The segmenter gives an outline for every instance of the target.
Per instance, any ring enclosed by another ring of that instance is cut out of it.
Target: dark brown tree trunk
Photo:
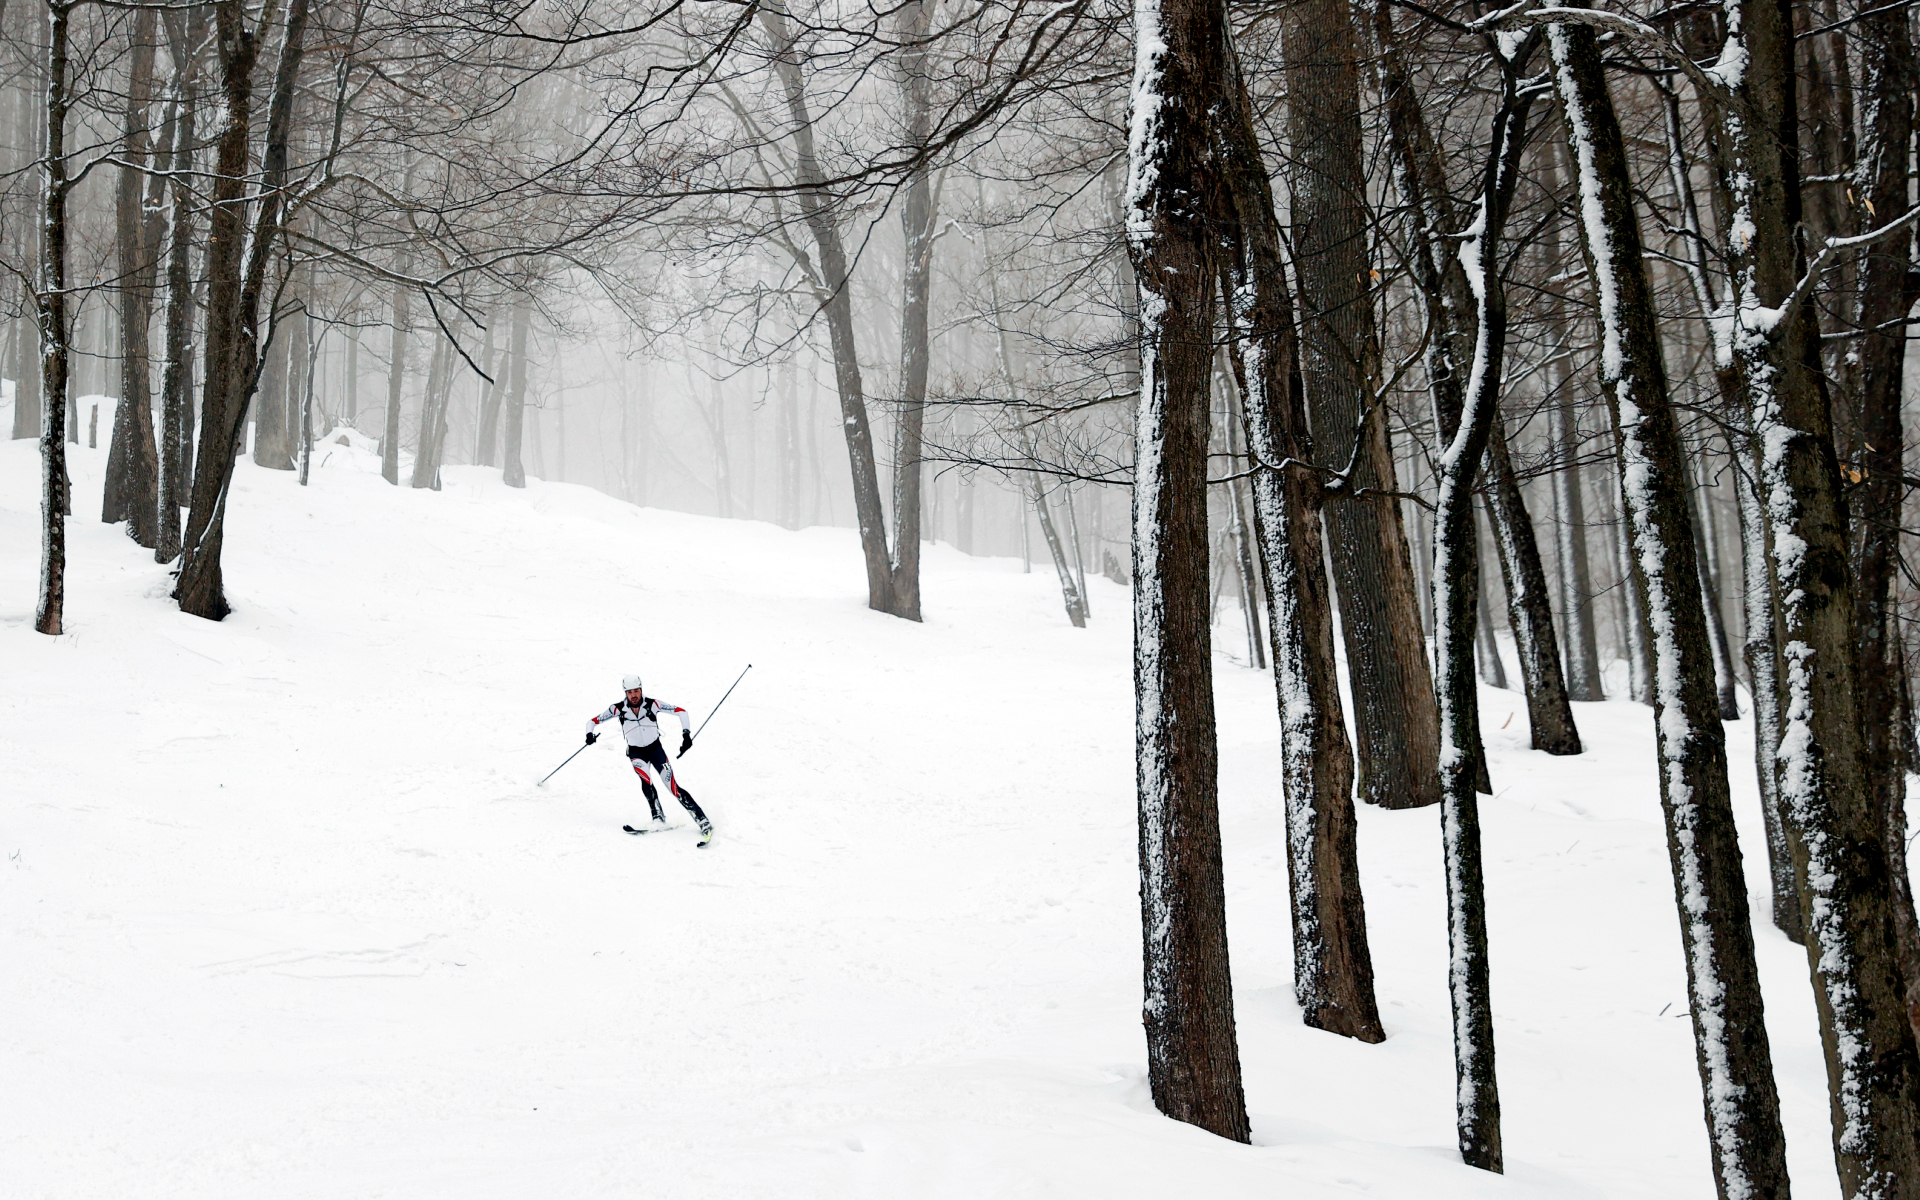
[[[1229,46],[1226,104],[1214,127],[1223,182],[1219,219],[1224,292],[1229,298],[1230,359],[1244,404],[1249,455],[1260,467],[1251,478],[1254,518],[1269,602],[1269,631],[1282,736],[1282,780],[1286,812],[1295,994],[1306,1024],[1368,1042],[1384,1041],[1375,992],[1358,865],[1352,758],[1338,686],[1332,600],[1324,563],[1321,516],[1322,491],[1301,383],[1293,300],[1284,269],[1281,229],[1241,67]]]
[[[1653,632],[1655,728],[1672,871],[1688,972],[1690,1012],[1718,1194],[1724,1200],[1789,1196],[1784,1145],[1733,810],[1694,529],[1689,516],[1690,473],[1668,390],[1659,338],[1656,297],[1648,280],[1624,141],[1607,86],[1598,37],[1588,26],[1564,25],[1548,31],[1581,201],[1582,248],[1589,278],[1595,281],[1602,333],[1601,380],[1619,448],[1634,585]]]
[[[1213,113],[1225,93],[1226,24],[1223,0],[1145,0],[1135,8],[1136,55],[1127,226],[1136,273],[1142,281],[1144,384],[1138,407],[1133,549],[1137,768],[1146,1028],[1152,1096],[1159,1111],[1238,1142],[1250,1141],[1235,1032],[1216,791],[1217,769],[1208,611],[1207,474],[1210,375],[1215,317],[1215,268],[1207,210],[1194,199],[1214,195],[1209,145]]]
[[[510,348],[510,363],[504,410],[503,465],[503,482],[510,487],[525,487],[525,476],[521,459],[526,381],[527,347],[531,317],[531,298],[523,294],[517,298],[514,308]]]
[[[1796,239],[1800,209],[1792,20],[1785,0],[1742,0],[1728,5],[1729,26],[1722,61],[1741,65],[1730,86],[1708,96],[1708,116],[1724,185],[1719,227],[1743,231],[1723,248],[1734,303],[1729,324],[1731,365],[1748,405],[1771,538],[1772,595],[1780,654],[1781,794],[1796,836],[1796,873],[1808,928],[1807,950],[1827,1060],[1836,1163],[1844,1196],[1907,1200],[1920,1195],[1920,1071],[1900,973],[1884,806],[1873,786],[1864,736],[1847,523],[1812,305],[1794,300],[1805,263]]]
[[[1900,321],[1913,309],[1920,286],[1920,269],[1907,257],[1905,236],[1867,247],[1856,273],[1857,322],[1867,333],[1859,343],[1851,374],[1857,436],[1854,540],[1854,641],[1858,648],[1860,703],[1868,715],[1899,712],[1905,665],[1897,649],[1898,625],[1893,589],[1904,496],[1902,390],[1908,332]],[[1849,230],[1830,230],[1863,235],[1903,211],[1908,205],[1914,113],[1915,62],[1908,13],[1899,8],[1866,16],[1860,23],[1861,79],[1867,116],[1855,186],[1859,191]],[[1863,727],[1867,777],[1883,819],[1899,958],[1911,1025],[1920,1031],[1920,933],[1906,860],[1906,760],[1899,722],[1870,718]]]
[[[44,398],[40,427],[42,550],[35,628],[43,634],[58,635],[64,632],[65,519],[72,509],[66,466],[67,416],[70,328],[67,311],[67,256],[69,180],[65,136],[69,115],[69,24],[73,3],[48,2],[49,34],[40,181],[42,231],[39,281],[34,293],[41,348],[41,376]]]
[[[1555,755],[1581,754],[1583,747],[1570,705],[1571,694],[1561,670],[1561,659],[1555,638],[1549,587],[1531,519],[1512,463],[1501,416],[1495,412],[1489,440],[1486,499],[1492,525],[1527,702],[1531,748]]]
[[[127,535],[146,548],[158,546],[158,467],[151,404],[149,335],[157,246],[148,236],[150,223],[144,211],[146,165],[153,143],[148,131],[155,53],[157,15],[149,8],[134,14],[127,98],[116,198],[116,248],[121,281],[118,293],[122,347],[120,401],[116,408],[103,492],[102,521],[109,523],[128,521]]]
[[[175,593],[183,612],[218,621],[231,611],[224,596],[221,556],[226,501],[262,350],[259,325],[269,266],[277,253],[286,185],[292,110],[308,15],[308,0],[290,0],[270,101],[266,137],[261,156],[261,185],[250,230],[244,202],[249,161],[249,123],[253,94],[251,75],[258,56],[258,30],[248,30],[241,0],[218,0],[212,5],[227,122],[217,141],[208,259],[209,295],[201,433],[193,498]]]
[[[1347,0],[1305,0],[1281,11],[1289,136],[1292,232],[1301,303],[1302,368],[1320,461],[1347,474],[1325,511],[1354,703],[1359,796],[1387,808],[1417,807],[1439,801],[1438,735],[1433,683],[1421,634],[1413,572],[1397,499],[1377,494],[1397,491],[1384,407],[1368,383],[1379,377],[1379,348],[1375,325],[1357,71],[1361,59]]]
[[[850,268],[836,215],[815,148],[813,123],[802,70],[802,58],[782,0],[770,0],[758,13],[773,45],[773,66],[782,86],[793,127],[795,173],[800,192],[800,204],[819,257],[817,277],[832,350],[851,469],[856,516],[867,568],[870,609],[899,615],[885,521],[853,323]]]

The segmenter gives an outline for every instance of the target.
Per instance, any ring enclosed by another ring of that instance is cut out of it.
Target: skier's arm
[[[662,700],[658,700],[659,707],[662,712],[672,712],[678,719],[682,728],[682,736],[678,754],[684,754],[692,743],[692,736],[690,726],[690,716],[686,709]]]
[[[617,717],[618,704],[610,706],[601,713],[591,718],[586,729],[586,742],[591,745],[597,735],[599,725],[605,722],[612,721]]]

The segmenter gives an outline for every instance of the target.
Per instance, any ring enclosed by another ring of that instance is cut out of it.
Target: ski
[[[704,848],[710,844],[714,835],[713,829],[710,826],[703,834],[697,844],[697,848]]]
[[[622,825],[623,830],[630,835],[639,835],[676,830],[685,828],[685,825],[670,825],[646,828],[637,828],[630,825]]]

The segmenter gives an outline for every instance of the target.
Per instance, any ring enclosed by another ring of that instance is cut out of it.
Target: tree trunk
[[[791,31],[783,0],[770,0],[758,13],[774,46],[773,66],[783,88],[793,127],[795,169],[801,207],[819,255],[818,275],[822,311],[828,326],[851,469],[856,516],[866,563],[870,608],[899,616],[873,445],[853,325],[850,269],[833,205],[815,149],[813,125],[796,37]]]
[[[1501,72],[1501,99],[1493,120],[1476,219],[1463,243],[1461,257],[1475,302],[1473,366],[1459,395],[1460,408],[1435,407],[1439,435],[1433,545],[1434,654],[1440,737],[1441,824],[1449,906],[1450,980],[1456,1067],[1456,1129],[1461,1158],[1469,1165],[1497,1173],[1504,1170],[1495,1064],[1484,891],[1477,803],[1476,768],[1483,766],[1472,648],[1478,578],[1472,487],[1492,432],[1502,381],[1507,320],[1500,247],[1518,176],[1531,97],[1520,89],[1520,76],[1534,41],[1531,37],[1495,59]]]
[[[155,550],[156,562],[172,562],[181,552],[180,508],[189,502],[192,483],[192,338],[195,304],[191,269],[194,225],[194,185],[189,175],[193,162],[200,81],[198,48],[204,40],[207,16],[203,6],[196,6],[187,13],[165,13],[171,54],[175,67],[176,110],[172,123],[167,196],[171,206],[166,276],[165,361],[162,377],[162,426],[157,489],[159,522]]]
[[[1282,233],[1243,75],[1229,45],[1226,102],[1214,128],[1223,183],[1219,217],[1224,294],[1230,297],[1228,349],[1245,410],[1248,454],[1263,467],[1251,477],[1254,517],[1269,604],[1269,631],[1282,736],[1282,779],[1286,809],[1295,995],[1308,1025],[1369,1042],[1385,1040],[1377,1006],[1358,867],[1352,755],[1338,686],[1331,594],[1324,564],[1321,513],[1323,494],[1302,393],[1293,300],[1282,259]]]
[[[1348,474],[1325,510],[1355,711],[1359,793],[1365,801],[1390,808],[1417,807],[1439,801],[1434,689],[1423,642],[1411,563],[1397,499],[1372,493],[1398,491],[1382,399],[1368,390],[1379,374],[1369,243],[1357,71],[1360,60],[1347,0],[1304,0],[1282,12],[1293,235],[1301,301],[1302,368],[1321,464]]]
[[[49,38],[46,74],[45,123],[40,143],[44,152],[41,167],[42,234],[39,282],[34,297],[40,335],[43,394],[40,435],[41,469],[42,554],[35,627],[41,633],[55,636],[64,632],[65,519],[71,506],[66,467],[66,434],[70,331],[67,313],[67,213],[70,184],[67,173],[65,133],[69,115],[69,22],[73,4],[52,2],[47,5]]]
[[[1773,611],[1780,644],[1781,794],[1796,836],[1796,874],[1808,927],[1807,949],[1828,1069],[1835,1155],[1843,1196],[1909,1200],[1920,1193],[1920,1071],[1899,968],[1884,808],[1873,788],[1863,727],[1846,520],[1814,314],[1809,303],[1792,303],[1805,263],[1795,234],[1800,216],[1792,22],[1783,0],[1729,0],[1727,38],[1720,62],[1730,67],[1731,86],[1709,95],[1708,116],[1723,181],[1719,227],[1743,231],[1724,247],[1731,302],[1722,327],[1732,370],[1751,412],[1756,461],[1770,534]]]
[[[1860,704],[1868,715],[1899,712],[1903,664],[1893,641],[1899,634],[1892,593],[1904,496],[1902,394],[1907,335],[1901,322],[1920,297],[1920,270],[1907,258],[1905,237],[1867,248],[1857,271],[1858,326],[1871,332],[1858,344],[1853,381],[1858,452],[1853,561],[1856,565],[1853,624],[1859,659]],[[1859,194],[1851,233],[1864,234],[1907,208],[1914,118],[1914,55],[1907,12],[1896,9],[1864,17],[1860,31],[1862,79],[1867,115],[1854,187]],[[1898,723],[1874,718],[1863,726],[1865,767],[1874,805],[1882,814],[1899,958],[1911,1024],[1920,1031],[1920,934],[1906,862],[1906,762]]]
[[[449,397],[452,349],[445,337],[436,338],[430,361],[429,374],[422,402],[415,461],[409,485],[416,490],[433,486],[437,477],[439,465],[439,440],[444,427],[444,409]]]
[[[1646,614],[1638,592],[1631,584],[1633,573],[1628,529],[1624,516],[1614,530],[1612,539],[1620,594],[1621,630],[1629,676],[1629,698],[1637,703],[1652,704],[1652,678]],[[1624,500],[1616,495],[1616,504],[1624,508]],[[1616,477],[1616,483],[1624,486],[1623,481]]]
[[[1746,633],[1743,654],[1752,688],[1756,775],[1767,843],[1774,924],[1795,943],[1805,944],[1805,923],[1795,873],[1790,819],[1782,805],[1777,754],[1781,731],[1779,702],[1778,649],[1769,582],[1769,533],[1750,462],[1743,464],[1736,481],[1743,564],[1743,602]],[[1721,375],[1722,384],[1731,384],[1729,376]]]
[[[1207,216],[1192,200],[1211,191],[1209,141],[1212,111],[1223,96],[1226,24],[1223,0],[1140,0],[1135,7],[1135,63],[1129,156],[1129,244],[1142,290],[1143,391],[1138,404],[1133,546],[1137,773],[1146,1028],[1151,1092],[1159,1111],[1240,1143],[1250,1140],[1235,1033],[1216,792],[1217,773],[1208,600],[1207,496],[1208,388],[1214,330],[1214,267]]]
[[[525,475],[521,461],[526,375],[527,344],[531,319],[531,298],[523,293],[517,298],[513,312],[510,351],[510,364],[504,414],[503,481],[507,486],[525,488]]]
[[[102,520],[108,523],[128,522],[127,536],[146,548],[158,546],[157,457],[151,407],[149,332],[157,245],[149,241],[145,201],[145,165],[152,149],[148,129],[155,54],[156,16],[152,9],[140,9],[134,17],[121,164],[116,183],[116,250],[122,281],[118,293],[122,341],[120,402],[116,409],[103,493]]]
[[[1781,1126],[1715,690],[1715,670],[1688,499],[1692,482],[1668,390],[1659,338],[1656,297],[1647,277],[1624,142],[1605,78],[1598,36],[1589,26],[1565,25],[1547,29],[1581,198],[1582,251],[1597,292],[1602,341],[1601,381],[1619,449],[1634,586],[1653,632],[1655,730],[1669,849],[1688,975],[1690,1010],[1716,1182],[1721,1200],[1786,1200],[1789,1190]]]
[[[1397,190],[1418,224],[1411,242],[1411,264],[1433,332],[1426,351],[1426,367],[1436,409],[1458,410],[1473,354],[1475,303],[1458,255],[1458,231],[1468,224],[1450,198],[1444,167],[1404,57],[1388,3],[1372,0],[1371,21],[1376,78],[1385,111],[1386,146]],[[1581,745],[1562,674],[1544,573],[1532,524],[1510,458],[1503,422],[1497,410],[1492,416],[1487,465],[1487,505],[1495,536],[1528,707],[1533,748],[1559,755],[1580,753]]]
[[[495,353],[495,325],[497,314],[487,325],[482,353],[482,360],[493,377],[491,381],[484,381],[478,420],[478,429],[476,439],[475,464],[492,467],[504,374],[501,357]],[[623,454],[630,450],[623,438]]]
[[[38,54],[45,46],[47,13],[44,5],[34,4],[27,60],[16,107],[15,146],[20,148],[16,167],[27,183],[25,202],[43,213],[46,197],[37,189],[45,185],[41,170],[35,169],[34,156],[43,148],[45,133],[42,110],[46,97],[45,61]],[[45,366],[38,336],[39,316],[36,299],[34,314],[21,320],[31,323],[33,351],[25,351],[26,335],[21,336],[23,349],[17,361],[12,436],[15,440],[42,437],[41,393]],[[39,241],[42,221],[35,219],[19,222],[19,261],[39,263],[45,251]]]
[[[1477,623],[1474,647],[1476,659],[1476,668],[1481,684],[1505,690],[1509,685],[1499,651],[1492,607],[1483,576],[1477,586]],[[1477,549],[1478,560],[1483,566],[1486,560],[1483,546]]]
[[[228,613],[220,562],[226,500],[262,347],[259,332],[262,300],[281,232],[293,107],[308,15],[308,0],[290,0],[270,101],[266,137],[261,156],[261,186],[249,231],[242,202],[249,163],[249,118],[259,30],[247,30],[242,0],[219,0],[213,6],[227,123],[218,138],[208,259],[209,311],[200,445],[194,495],[175,594],[183,612],[219,621]]]
[[[891,571],[895,615],[914,621],[922,619],[919,565],[922,534],[922,472],[923,438],[930,355],[929,304],[936,203],[927,167],[914,170],[904,188],[901,215],[904,244],[902,279],[901,407],[895,429],[893,496],[893,547]],[[926,46],[933,6],[930,0],[915,0],[901,10],[899,65],[908,147],[924,147],[931,135],[931,101]]]
[[[1737,681],[1728,637],[1719,603],[1718,586],[1709,549],[1714,538],[1706,504],[1701,495],[1701,486],[1690,484],[1688,490],[1693,523],[1698,535],[1697,561],[1704,614],[1713,664],[1718,715],[1722,721],[1737,721],[1740,716],[1737,697]]]
[[[381,445],[383,478],[390,484],[399,486],[399,466],[400,436],[408,338],[410,287],[396,284],[392,302],[390,321],[388,390]],[[401,272],[408,269],[403,259]]]

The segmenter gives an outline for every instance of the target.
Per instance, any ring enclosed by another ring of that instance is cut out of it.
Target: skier
[[[668,827],[657,792],[644,768],[650,764],[664,785],[696,821],[702,836],[699,844],[704,846],[712,839],[713,825],[689,793],[678,785],[660,738],[658,715],[664,711],[676,715],[682,727],[682,736],[678,754],[683,756],[693,743],[687,710],[644,694],[640,676],[631,674],[623,678],[625,697],[591,719],[585,735],[588,746],[597,741],[599,724],[618,719],[627,744],[626,751],[649,804],[655,831]],[[648,832],[625,826],[629,833]]]

